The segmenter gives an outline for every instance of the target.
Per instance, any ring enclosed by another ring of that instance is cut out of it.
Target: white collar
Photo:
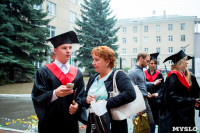
[[[55,60],[53,63],[54,63],[60,68],[64,65],[68,68],[70,67],[69,61],[64,64],[62,63],[56,59]]]

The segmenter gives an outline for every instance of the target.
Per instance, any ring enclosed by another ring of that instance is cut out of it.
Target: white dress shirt
[[[53,63],[57,65],[64,74],[68,73],[70,68],[69,60],[67,63],[63,64],[59,61],[56,59],[55,60]],[[57,99],[58,99],[58,98],[55,93],[55,91],[54,89],[51,101],[52,102]]]

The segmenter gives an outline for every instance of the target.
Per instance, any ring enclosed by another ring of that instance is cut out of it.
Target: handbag
[[[78,117],[78,121],[82,122],[85,126],[86,125],[88,121],[88,116],[87,115],[86,108],[84,107],[82,107],[80,114]]]
[[[86,133],[111,133],[110,126],[110,117],[107,111],[106,104],[107,104],[106,100],[103,104],[103,102],[94,103],[96,102],[91,102],[91,104],[89,112],[90,112],[89,115],[89,120],[90,120],[87,125]]]
[[[131,116],[140,112],[146,109],[145,102],[142,94],[137,85],[132,84],[134,88],[136,95],[136,99],[129,103],[128,103],[116,108],[112,108],[110,109],[112,118],[114,120],[122,120],[126,119]],[[113,77],[113,91],[111,93],[110,97],[114,97],[120,94],[121,92],[118,90],[116,82],[116,76],[119,71],[123,71],[121,70],[116,70]]]
[[[150,128],[148,118],[147,113],[145,113],[139,116],[137,116],[133,119],[132,120],[132,121],[134,125],[134,133],[150,133]]]

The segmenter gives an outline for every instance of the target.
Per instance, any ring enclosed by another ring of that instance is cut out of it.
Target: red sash
[[[147,81],[150,82],[154,82],[155,80],[158,76],[160,72],[161,71],[156,70],[156,73],[152,75],[149,74],[147,70],[144,71]]]
[[[48,64],[46,66],[53,74],[54,75],[61,81],[62,85],[67,85],[67,83],[72,83],[72,82],[75,78],[77,74],[77,68],[74,67],[70,65],[70,69],[68,73],[64,74],[59,68],[56,64],[52,63]]]
[[[173,74],[173,73],[176,74],[179,80],[183,85],[188,88],[188,91],[189,91],[189,83],[186,77],[185,77],[185,75],[183,74],[183,72],[181,72],[182,73],[182,75],[178,72],[173,70],[168,73],[167,78],[172,74]],[[183,76],[182,75],[183,75]]]

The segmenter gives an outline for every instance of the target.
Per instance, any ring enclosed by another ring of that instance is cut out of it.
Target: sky
[[[153,13],[153,11],[155,11],[155,16],[163,15],[163,12],[165,9],[166,15],[175,15],[194,16],[198,16],[196,17],[200,18],[200,0],[111,0],[110,4],[111,8],[112,11],[113,9],[113,14],[111,15],[117,15],[115,16],[119,19],[130,18],[150,17],[151,17]]]

